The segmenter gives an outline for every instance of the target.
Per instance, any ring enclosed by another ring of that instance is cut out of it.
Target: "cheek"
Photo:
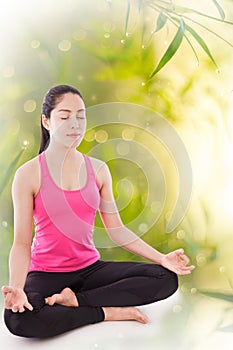
[[[56,135],[56,134],[58,135],[62,133],[65,129],[65,125],[63,121],[60,122],[58,121],[53,123],[50,126],[50,135],[53,136],[51,135]]]
[[[87,125],[86,121],[84,121],[81,126],[83,130],[86,130],[86,125]]]

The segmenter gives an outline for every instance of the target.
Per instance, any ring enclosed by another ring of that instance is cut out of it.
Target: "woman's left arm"
[[[147,259],[151,261],[159,264],[178,274],[189,274],[194,268],[194,266],[187,266],[189,259],[184,253],[182,248],[164,255],[158,251],[141,239],[123,224],[118,211],[114,198],[112,190],[112,180],[110,172],[106,164],[104,164],[101,168],[98,174],[98,181],[100,185],[100,191],[101,199],[99,211],[104,225],[112,241],[123,248]]]

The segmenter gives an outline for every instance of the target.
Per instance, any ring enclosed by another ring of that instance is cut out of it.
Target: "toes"
[[[45,299],[45,303],[49,305],[49,306],[53,306],[54,305],[56,300],[55,301],[55,296],[50,297],[46,298]]]

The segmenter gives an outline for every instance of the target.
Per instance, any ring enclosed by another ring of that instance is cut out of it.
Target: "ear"
[[[41,117],[42,124],[49,132],[49,120],[43,113]]]

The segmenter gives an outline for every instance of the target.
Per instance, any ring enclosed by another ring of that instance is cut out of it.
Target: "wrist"
[[[156,258],[156,263],[160,264],[161,266],[162,264],[163,258],[164,258],[166,254],[159,253],[157,257]]]
[[[9,283],[9,286],[15,289],[19,290],[23,290],[25,288],[21,285],[23,284],[15,283]]]

